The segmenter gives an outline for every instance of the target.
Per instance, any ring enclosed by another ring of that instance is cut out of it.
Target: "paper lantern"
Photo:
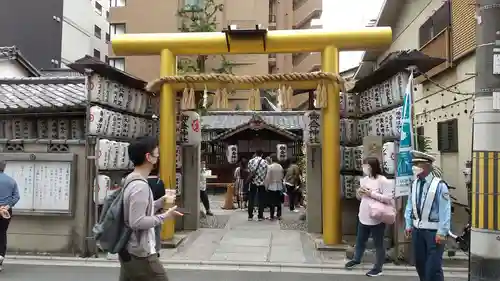
[[[179,140],[181,144],[188,145],[196,145],[201,143],[201,120],[200,116],[197,112],[191,111],[182,112],[179,127]]]
[[[95,202],[95,197],[93,198],[95,203],[99,205],[105,204],[104,203],[104,201],[111,187],[111,180],[109,176],[103,175],[98,175],[96,180],[94,182],[94,190],[96,190],[98,195],[98,202]]]
[[[277,157],[279,161],[285,161],[287,158],[287,146],[284,144],[278,144],[276,145],[277,153]]]
[[[226,153],[227,161],[231,164],[237,163],[238,159],[238,150],[237,145],[228,145]]]
[[[392,175],[395,173],[395,164],[396,166],[395,159],[395,150],[396,150],[394,142],[388,142],[383,144],[383,149],[382,147],[383,153],[383,164],[382,162],[384,173]]]

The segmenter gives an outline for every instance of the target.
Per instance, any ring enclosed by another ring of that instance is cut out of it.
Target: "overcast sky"
[[[370,19],[376,19],[378,15],[384,0],[323,0],[323,12],[321,21],[323,25],[323,28],[331,28],[338,29],[363,27],[367,25]],[[342,52],[340,56],[340,71],[348,69],[357,65],[361,58],[363,52]]]

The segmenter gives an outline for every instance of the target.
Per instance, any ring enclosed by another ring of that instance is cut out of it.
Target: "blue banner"
[[[413,71],[409,76],[402,108],[402,113],[399,148],[397,155],[396,183],[395,194],[396,197],[407,196],[410,192],[410,187],[413,180],[412,163],[412,157],[411,152],[413,148],[413,139],[412,116],[412,89]]]

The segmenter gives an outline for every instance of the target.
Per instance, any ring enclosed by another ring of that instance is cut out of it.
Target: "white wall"
[[[0,58],[0,77],[28,77],[30,76],[28,71],[20,65],[14,60],[12,60],[4,58]]]
[[[96,49],[100,51],[101,55],[100,60],[105,61],[105,58],[108,54],[108,48],[109,50],[108,44],[106,41],[106,33],[109,33],[109,23],[106,17],[106,12],[109,11],[109,0],[91,0],[93,7],[97,1],[102,5],[103,9],[102,16],[94,12],[92,16],[93,17],[92,34],[91,38],[92,38],[91,46],[92,50],[92,56],[93,54],[93,50]],[[94,25],[100,26],[101,30],[101,38],[99,39],[95,36],[93,31],[94,29]]]
[[[62,35],[62,65],[70,63],[87,55],[94,56],[94,49],[99,50],[101,54],[100,58],[103,62],[108,52],[105,33],[109,31],[109,25],[106,18],[106,12],[108,9],[108,0],[64,0]],[[101,39],[96,38],[94,34],[94,25],[98,25],[101,29]],[[100,15],[95,12],[95,1],[100,3],[102,7],[102,14]]]

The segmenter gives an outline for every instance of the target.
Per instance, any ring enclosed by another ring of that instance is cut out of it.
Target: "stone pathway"
[[[215,217],[207,217],[206,220],[217,220],[217,217],[229,216],[227,223],[223,229],[203,228],[189,234],[183,244],[178,249],[165,249],[161,251],[161,259],[192,260],[215,261],[248,262],[304,263],[320,263],[320,257],[314,247],[314,243],[306,232],[294,230],[281,230],[279,221],[248,221],[246,211],[240,210],[223,210],[219,207],[223,201],[218,197],[211,197],[211,204]],[[298,220],[299,214],[290,213],[288,209],[283,209],[284,216],[290,217],[295,216]]]

